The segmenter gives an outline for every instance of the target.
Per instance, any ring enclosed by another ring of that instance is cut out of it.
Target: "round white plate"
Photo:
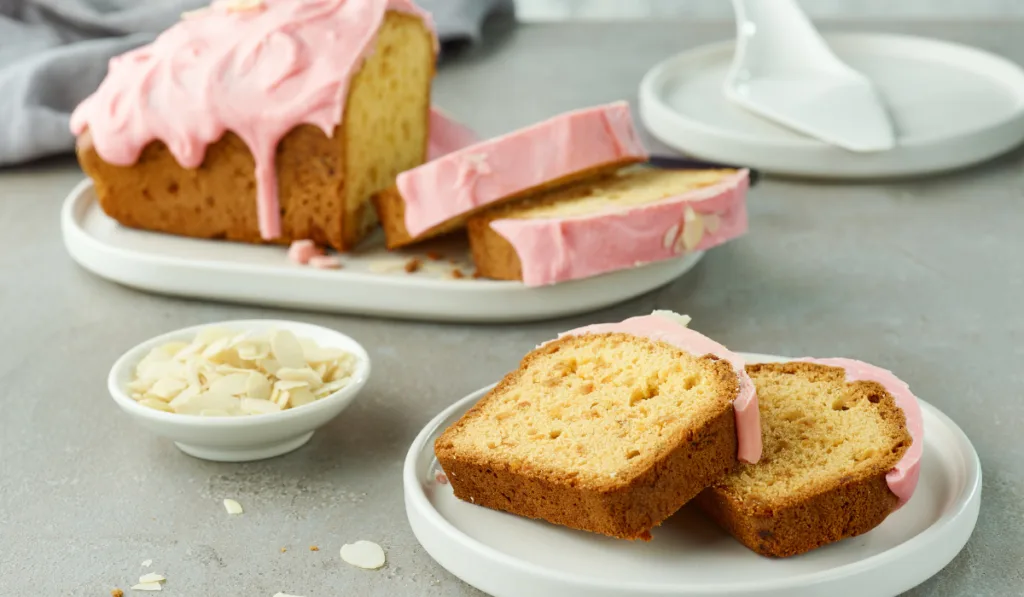
[[[980,505],[981,471],[977,454],[966,436],[948,417],[922,400],[925,442],[919,485],[911,501],[871,532],[788,559],[771,559],[755,555],[688,506],[653,531],[652,542],[629,542],[577,531],[476,506],[456,499],[449,485],[436,482],[433,441],[490,389],[485,388],[462,399],[437,416],[420,432],[409,451],[403,468],[406,512],[417,539],[438,563],[469,584],[498,597],[617,597],[636,596],[879,597],[896,595],[923,582],[944,567],[963,548],[976,523]],[[782,357],[747,354],[748,362],[781,361]]]
[[[102,277],[146,291],[195,298],[324,311],[442,321],[503,322],[535,320],[585,312],[621,302],[663,286],[689,271],[704,256],[702,252],[581,280],[534,288],[515,282],[471,279],[473,268],[464,239],[447,239],[409,251],[386,252],[381,235],[369,240],[352,253],[339,256],[345,266],[339,270],[320,270],[290,263],[283,247],[201,240],[136,230],[120,226],[99,208],[91,181],[85,180],[66,199],[62,212],[62,228],[66,249],[79,264]],[[413,274],[406,273],[404,266],[412,258],[420,259],[423,269]],[[465,273],[463,280],[450,277],[454,267]],[[430,259],[427,253],[441,255],[443,259]]]
[[[647,129],[658,139],[681,151],[706,160],[741,164],[776,174],[830,178],[872,178],[916,175],[966,166],[998,155],[1024,142],[1024,70],[1006,59],[977,49],[941,41],[905,36],[873,34],[837,34],[824,37],[840,58],[875,82],[890,108],[897,131],[897,148],[879,153],[853,153],[809,138],[758,116],[725,99],[723,85],[735,44],[731,41],[696,48],[661,62],[646,74],[640,86],[640,115]]]

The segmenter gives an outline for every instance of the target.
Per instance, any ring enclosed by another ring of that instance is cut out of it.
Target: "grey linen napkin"
[[[95,90],[105,75],[109,58],[146,43],[179,19],[182,12],[210,4],[208,0],[0,0],[0,158],[0,167],[73,150],[74,140],[68,129],[69,114],[79,102]],[[418,4],[432,13],[442,42],[461,40],[475,41],[480,37],[483,22],[491,12],[510,9],[513,0],[418,0]]]

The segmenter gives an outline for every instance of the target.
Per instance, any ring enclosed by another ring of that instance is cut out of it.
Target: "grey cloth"
[[[178,20],[182,12],[210,4],[208,0],[0,0],[0,162],[0,166],[19,163],[49,155],[71,151],[75,142],[68,129],[69,114],[78,103],[96,89],[104,76],[110,58],[154,39],[157,34]],[[433,14],[442,42],[479,39],[484,19],[494,11],[510,9],[513,0],[419,0],[418,4]]]

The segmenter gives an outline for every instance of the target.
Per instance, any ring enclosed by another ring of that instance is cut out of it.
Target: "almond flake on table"
[[[150,559],[146,559],[148,560],[144,560],[141,564],[142,567],[146,567],[147,568],[151,566],[154,560]]]
[[[131,590],[144,591],[162,591],[162,587],[161,583],[155,582],[150,583],[140,583],[135,585],[131,587]]]
[[[343,545],[340,551],[341,558],[347,563],[360,568],[367,569],[377,569],[385,565],[386,559],[385,553],[379,545],[369,541],[361,540],[351,544],[347,544]]]
[[[239,502],[233,499],[224,499],[223,504],[228,514],[233,515],[243,514],[243,509]]]
[[[301,596],[288,594],[280,592],[275,594],[273,597],[303,597]]]
[[[144,575],[139,578],[139,584],[156,583],[160,583],[166,581],[165,577],[159,574],[153,573],[149,573]]]

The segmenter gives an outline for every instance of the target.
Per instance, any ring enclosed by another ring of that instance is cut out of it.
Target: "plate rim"
[[[672,584],[646,584],[600,581],[545,568],[515,558],[461,532],[433,507],[424,491],[416,465],[420,455],[425,449],[434,450],[426,445],[446,420],[459,410],[466,410],[493,388],[497,383],[476,390],[445,408],[423,427],[410,446],[403,467],[403,487],[407,515],[419,542],[423,545],[412,521],[413,511],[428,520],[451,541],[455,541],[491,562],[510,568],[518,573],[545,578],[550,581],[591,590],[613,591],[623,594],[643,593],[659,595],[680,594],[684,591],[698,591],[702,594],[744,594],[752,590],[763,592],[805,588],[820,581],[836,581],[876,567],[883,560],[901,560],[912,556],[956,530],[950,526],[973,507],[974,513],[964,545],[976,526],[982,486],[982,471],[977,451],[961,428],[938,408],[919,398],[922,410],[926,410],[958,438],[958,449],[965,462],[966,476],[961,490],[933,524],[917,535],[880,553],[844,565],[799,576],[799,581],[786,578],[755,582],[723,584],[712,587]],[[790,361],[794,358],[761,353],[738,352],[749,363]],[[953,557],[964,549],[962,544],[954,553]],[[935,574],[937,570],[918,582],[922,582]],[[947,560],[938,570],[947,566]]]
[[[936,163],[934,158],[897,167],[872,165],[871,160],[882,154],[865,154],[853,162],[860,166],[833,168],[829,171],[817,165],[798,164],[782,167],[751,164],[766,171],[786,175],[843,179],[895,178],[969,166],[1005,153],[1024,142],[1024,67],[988,50],[942,39],[912,35],[859,31],[824,33],[827,42],[865,44],[869,42],[878,42],[919,46],[919,54],[929,48],[958,53],[973,60],[983,60],[992,68],[1013,71],[1017,81],[999,80],[1005,88],[1017,90],[1017,109],[1013,114],[992,121],[965,133],[921,139],[909,144],[899,143],[894,151],[920,151],[1006,131],[1008,127],[1020,128],[1013,141],[987,142],[991,147],[986,151],[969,154],[972,159],[956,158],[953,166]],[[853,159],[858,156],[831,146],[815,139],[798,137],[767,141],[758,136],[707,125],[676,110],[664,100],[660,90],[667,78],[679,70],[679,63],[696,63],[723,52],[731,52],[735,40],[721,40],[674,53],[659,61],[645,72],[638,87],[640,117],[648,132],[659,140],[675,149],[709,159],[724,159],[722,147],[712,147],[712,143],[725,144],[746,147],[748,151],[777,150],[821,157]],[[665,133],[659,130],[667,126],[690,131],[714,139],[710,142],[698,141],[703,147],[681,147],[677,132]]]

